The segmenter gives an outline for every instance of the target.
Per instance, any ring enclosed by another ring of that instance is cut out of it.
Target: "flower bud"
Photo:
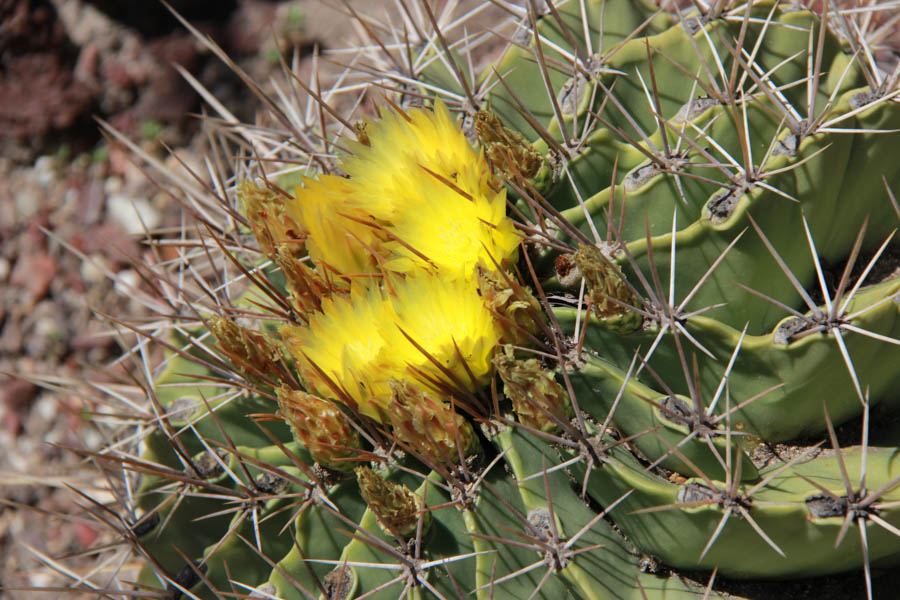
[[[625,306],[640,306],[639,298],[626,283],[622,275],[603,255],[600,249],[593,246],[581,245],[572,258],[586,281],[589,301],[596,317],[608,327],[622,334],[632,333],[640,329],[643,319],[641,315]]]
[[[542,169],[548,171],[549,167],[544,157],[530,145],[520,133],[507,128],[495,114],[485,111],[479,111],[474,116],[474,124],[479,140],[484,147],[488,158],[494,167],[509,179],[514,180],[520,177],[531,180],[535,180]]]
[[[304,236],[301,228],[287,213],[285,209],[285,199],[277,192],[268,188],[257,186],[254,182],[247,180],[240,184],[237,191],[237,195],[243,206],[244,212],[253,233],[262,251],[271,258],[275,255],[277,247],[282,244],[288,243],[295,253],[299,254]]]
[[[305,447],[315,461],[328,469],[344,472],[351,471],[356,463],[352,460],[358,456],[361,445],[359,435],[350,424],[346,415],[332,402],[302,391],[281,387],[276,390],[280,415],[290,426],[296,439]]]
[[[547,432],[557,429],[559,422],[566,422],[574,415],[568,395],[561,385],[555,381],[553,373],[541,367],[540,362],[536,359],[519,360],[514,358],[512,346],[506,345],[502,353],[498,353],[492,360],[504,384],[504,394],[512,401],[513,409],[522,424]]]
[[[356,135],[358,142],[363,145],[367,147],[371,147],[371,141],[368,135],[367,128],[368,124],[364,121],[359,121],[354,124],[354,131]]]
[[[297,311],[303,315],[316,311],[321,311],[322,300],[332,295],[335,291],[334,287],[324,280],[320,273],[299,260],[294,255],[294,250],[286,244],[279,244],[276,248],[273,260],[280,268],[285,277],[292,304]]]
[[[388,384],[392,392],[392,397],[386,411],[393,427],[393,432],[397,439],[408,445],[414,453],[442,464],[457,464],[460,459],[460,448],[463,457],[473,454],[479,449],[477,439],[469,423],[460,415],[453,411],[449,404],[438,399],[403,380],[392,379]]]
[[[239,368],[249,380],[258,383],[263,381],[266,376],[276,379],[284,372],[281,364],[282,354],[276,342],[263,332],[247,328],[239,325],[232,319],[222,315],[218,315],[209,321],[209,328],[216,339],[221,350],[234,365]]]
[[[388,481],[367,466],[360,466],[355,469],[361,494],[368,506],[376,516],[380,525],[387,533],[406,538],[413,537],[416,533],[418,525],[420,502],[419,497],[404,485]],[[424,516],[423,533],[430,524],[430,513],[426,512]]]
[[[479,290],[486,306],[495,316],[495,321],[502,332],[501,343],[512,343],[517,344],[530,343],[527,334],[536,334],[541,328],[536,320],[541,314],[541,306],[528,288],[511,279],[504,278],[502,274],[486,269],[479,269]]]

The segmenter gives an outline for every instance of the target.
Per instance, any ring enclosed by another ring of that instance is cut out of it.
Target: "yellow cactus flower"
[[[311,314],[308,326],[290,326],[282,329],[282,335],[288,349],[295,359],[302,378],[310,392],[326,397],[339,400],[354,407],[362,413],[377,419],[380,412],[375,405],[384,406],[390,398],[390,390],[387,383],[392,375],[392,365],[384,361],[382,351],[385,341],[381,331],[383,323],[395,320],[392,306],[377,286],[371,286],[368,291],[358,290],[350,296],[333,296],[322,301],[321,312]]]
[[[514,257],[521,238],[505,214],[505,189],[491,191],[489,195],[478,195],[479,181],[484,178],[472,168],[460,169],[454,180],[442,181],[433,174],[422,170],[409,177],[410,184],[405,193],[398,195],[395,201],[399,209],[387,231],[396,239],[385,244],[390,254],[385,266],[388,270],[405,273],[418,268],[429,267],[440,272],[444,278],[473,277],[479,264],[492,270],[495,264],[508,264]]]
[[[353,153],[338,165],[350,178],[327,175],[305,180],[288,212],[308,233],[307,244],[312,261],[346,275],[384,270],[406,274],[419,268],[439,270],[444,278],[472,277],[479,262],[489,268],[514,260],[520,237],[506,214],[506,192],[499,180],[494,177],[485,158],[471,146],[439,99],[432,110],[386,109],[381,118],[365,122],[366,143],[348,143]]]
[[[471,146],[439,100],[433,110],[403,111],[395,106],[364,125],[364,142],[349,143],[352,154],[338,165],[350,178],[329,175],[304,180],[287,212],[308,232],[306,244],[316,268],[347,276],[379,272],[383,278],[356,277],[348,292],[321,299],[319,310],[309,313],[307,326],[284,328],[283,337],[310,392],[351,405],[361,413],[380,420],[392,397],[389,380],[409,381],[425,391],[440,392],[441,383],[473,389],[489,380],[493,352],[503,335],[479,293],[476,269],[494,270],[494,264],[508,265],[514,258],[521,238],[506,215],[505,188],[492,174],[485,158]]]
[[[369,146],[359,145],[357,154],[341,167],[351,176],[354,204],[386,224],[386,230],[394,240],[385,245],[389,252],[385,266],[387,270],[404,273],[427,265],[438,270],[446,277],[471,277],[480,262],[492,269],[494,263],[503,264],[515,255],[520,238],[506,214],[506,191],[498,179],[493,176],[483,155],[471,146],[442,102],[437,99],[433,111],[415,110],[405,113],[388,109],[381,120],[369,123],[366,129]]]
[[[382,329],[393,359],[406,366],[406,371],[397,378],[408,378],[417,372],[436,380],[464,386],[470,389],[487,382],[490,376],[492,354],[502,335],[478,292],[475,281],[461,279],[447,280],[442,276],[421,273],[393,285],[394,295],[392,301],[396,316],[393,323],[388,323]],[[444,369],[454,375],[452,379],[445,374]],[[472,382],[468,372],[472,373],[477,381]]]
[[[303,184],[295,189],[296,201],[288,204],[288,214],[301,224],[308,233],[306,244],[311,260],[322,268],[327,268],[339,274],[350,275],[376,271],[377,262],[371,253],[380,250],[382,242],[379,238],[378,231],[363,222],[370,220],[370,216],[353,205],[352,199],[356,191],[347,179],[333,175],[323,175],[316,179],[303,178]]]
[[[391,292],[382,292],[380,286],[371,286],[369,290],[354,289],[349,296],[333,296],[322,301],[322,312],[311,314],[308,326],[290,326],[282,329],[282,335],[309,391],[324,397],[338,400],[379,421],[392,399],[391,379],[410,381],[425,388],[435,381],[471,389],[486,382],[490,377],[492,355],[502,335],[478,292],[475,282],[457,279],[449,281],[432,274],[422,272],[404,279],[393,279],[384,287]]]
[[[489,175],[489,169],[485,160],[469,143],[458,127],[444,104],[438,98],[433,110],[412,110],[405,112],[392,108],[384,108],[381,118],[367,120],[364,124],[368,145],[358,143],[350,145],[354,155],[341,164],[342,170],[348,174],[355,190],[354,198],[358,206],[384,222],[392,222],[398,210],[397,199],[405,195],[418,196],[409,184],[423,172],[422,165],[446,179],[453,179],[460,170],[476,164],[480,172]],[[486,194],[488,189],[481,189],[480,194]],[[487,180],[479,184],[487,187]]]

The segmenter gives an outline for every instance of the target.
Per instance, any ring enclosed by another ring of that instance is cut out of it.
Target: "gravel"
[[[240,118],[251,122],[259,105],[249,91],[180,27],[168,25],[144,33],[109,16],[119,3],[75,0],[0,0],[0,30],[10,15],[17,17],[12,35],[0,39],[0,50],[17,68],[0,72],[0,97],[9,98],[4,90],[30,90],[28,76],[41,85],[13,103],[0,102],[0,271],[0,557],[0,585],[11,588],[66,585],[68,580],[53,573],[38,556],[65,557],[65,567],[87,573],[97,559],[84,551],[116,539],[84,517],[84,501],[66,486],[88,491],[100,501],[110,501],[103,477],[68,448],[99,450],[104,444],[103,434],[83,418],[87,412],[108,410],[88,399],[97,391],[84,385],[127,380],[124,366],[114,362],[120,351],[107,323],[94,316],[94,309],[129,320],[147,314],[134,292],[144,285],[131,263],[152,257],[144,241],[145,230],[181,224],[172,199],[158,192],[122,149],[107,144],[92,117],[102,117],[170,168],[180,168],[162,143],[174,149],[185,163],[202,170],[207,141],[190,112],[199,112],[199,98],[170,65],[183,64]],[[347,37],[352,27],[347,19],[311,0],[280,2],[237,0],[233,11],[210,16],[205,8],[191,21],[218,40],[257,81],[268,81],[278,67],[270,61],[273,28],[299,6],[317,26],[313,30],[331,40]],[[0,590],[2,599],[60,598],[57,592]],[[314,41],[295,27],[283,30],[290,43],[308,49]]]

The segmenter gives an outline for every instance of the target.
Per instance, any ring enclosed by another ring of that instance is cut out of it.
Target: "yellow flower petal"
[[[355,191],[347,179],[332,175],[323,175],[316,179],[303,178],[303,186],[295,189],[296,201],[289,205],[289,214],[302,225],[308,233],[306,244],[311,259],[321,268],[325,266],[341,274],[371,273],[375,270],[376,262],[369,249],[377,250],[382,247],[377,230],[360,222],[371,219],[366,213],[353,206],[352,197]]]
[[[412,110],[405,114],[388,108],[380,119],[367,121],[366,134],[370,145],[350,143],[353,154],[338,164],[350,179],[329,175],[306,181],[296,192],[297,201],[289,212],[308,233],[307,244],[312,261],[347,275],[381,270],[405,273],[421,268],[439,269],[445,278],[472,277],[477,263],[491,268],[514,261],[520,237],[507,217],[505,189],[492,173],[483,155],[470,145],[444,105],[438,99],[433,110]]]
[[[434,379],[473,389],[477,385],[486,383],[490,376],[492,354],[499,341],[501,334],[478,292],[475,282],[463,279],[446,280],[442,277],[422,273],[406,279],[392,286],[395,293],[392,300],[396,316],[394,322],[386,322],[382,328],[382,336],[386,341],[383,351],[406,367],[406,372],[399,374],[397,378],[406,378],[418,372]],[[477,382],[472,381],[467,370],[473,374]],[[451,379],[444,370],[454,374]]]
[[[282,335],[289,350],[297,362],[298,369],[309,391],[356,406],[364,414],[378,418],[376,405],[383,406],[390,400],[390,390],[387,383],[391,375],[391,366],[386,364],[382,351],[385,341],[380,331],[382,323],[394,321],[393,307],[376,285],[367,291],[357,292],[350,297],[334,296],[323,301],[321,313],[312,313],[308,326],[290,326],[282,329]]]
[[[461,170],[476,164],[480,172],[489,173],[488,165],[482,156],[472,147],[456,125],[445,105],[437,99],[433,110],[412,110],[402,114],[391,108],[384,109],[381,119],[366,121],[366,131],[370,145],[353,144],[354,155],[341,164],[342,170],[348,174],[354,190],[354,201],[358,207],[381,221],[392,222],[398,210],[407,208],[397,206],[397,199],[403,195],[418,195],[410,187],[411,180],[416,180],[422,172],[421,165],[450,180]]]
[[[390,380],[395,379],[414,381],[424,389],[432,386],[431,380],[471,389],[488,382],[492,368],[491,360],[502,334],[482,300],[474,282],[461,279],[449,281],[432,274],[420,272],[414,276],[391,281],[389,299],[377,286],[366,291],[355,290],[350,297],[334,296],[323,301],[322,312],[313,314],[307,326],[290,326],[282,329],[282,335],[310,392],[343,402],[379,421],[382,411],[391,401]]]
[[[417,192],[400,195],[396,204],[402,207],[387,230],[400,241],[389,241],[385,246],[390,253],[385,265],[387,269],[398,272],[406,272],[417,267],[428,267],[438,270],[444,278],[475,277],[475,266],[480,263],[493,270],[496,264],[506,264],[513,260],[521,238],[505,215],[505,190],[493,192],[491,196],[476,196],[478,174],[471,169],[464,169],[458,173],[454,188],[426,172],[419,173],[410,189]]]

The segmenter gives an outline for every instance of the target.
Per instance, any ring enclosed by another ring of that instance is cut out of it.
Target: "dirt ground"
[[[172,67],[173,62],[185,67],[241,119],[251,120],[259,104],[237,78],[192,38],[156,0],[123,3],[112,0],[0,0],[0,470],[0,598],[58,598],[60,591],[40,593],[26,588],[69,585],[70,577],[53,575],[55,562],[82,574],[92,567],[92,557],[78,555],[103,541],[104,532],[89,519],[80,518],[83,503],[69,486],[97,495],[104,483],[93,467],[80,461],[67,447],[98,450],[106,440],[85,417],[92,410],[96,389],[74,383],[88,381],[98,385],[118,379],[125,371],[115,360],[121,353],[107,323],[93,315],[95,310],[126,319],[140,317],[146,308],[120,291],[140,281],[132,263],[146,257],[148,249],[140,243],[142,229],[179,224],[179,212],[168,197],[156,191],[125,153],[103,139],[95,118],[105,120],[165,162],[170,146],[188,163],[199,164],[205,143],[193,114],[201,110],[199,98]],[[307,61],[315,45],[325,48],[346,44],[353,34],[352,21],[323,2],[301,1],[230,0],[212,3],[201,0],[176,0],[170,3],[203,32],[214,38],[258,82],[279,73],[278,56],[298,48]],[[373,2],[355,3],[371,10]]]

